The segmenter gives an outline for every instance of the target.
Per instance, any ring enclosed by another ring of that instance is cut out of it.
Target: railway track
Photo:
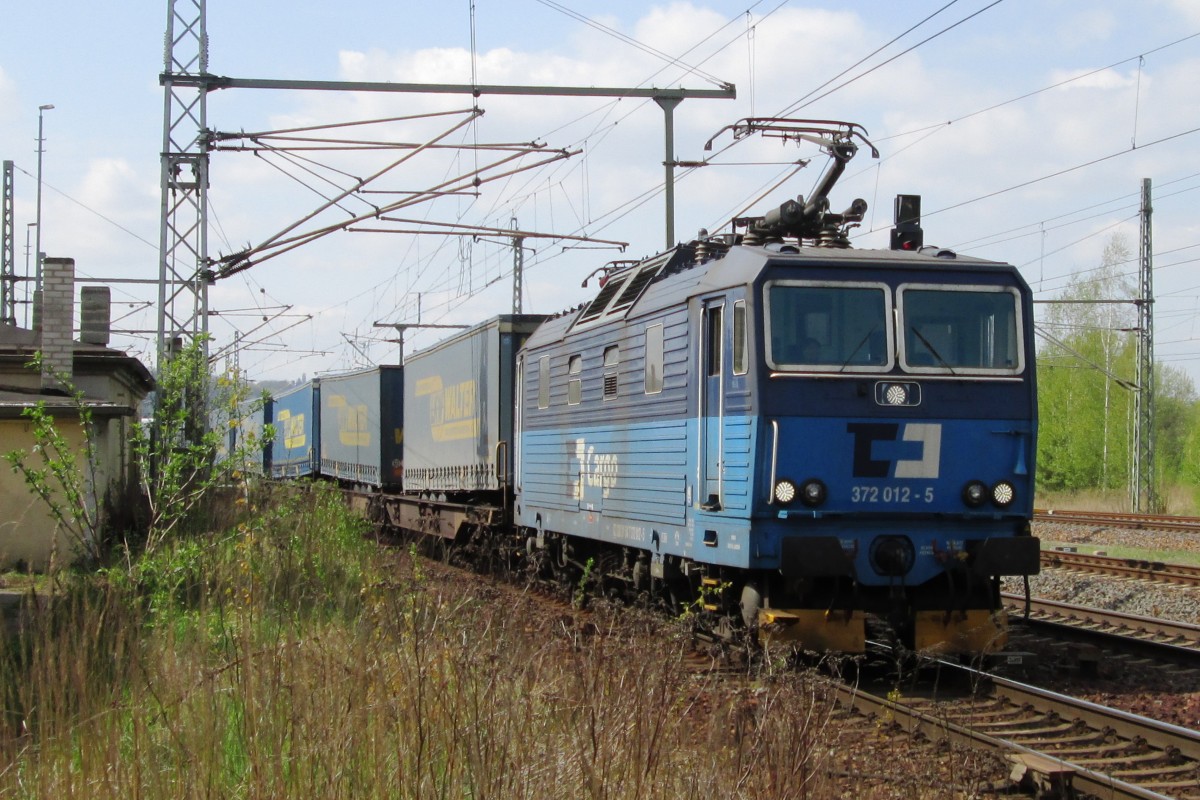
[[[1068,523],[1137,529],[1148,529],[1186,531],[1200,533],[1200,518],[1162,515],[1133,514],[1129,513],[1034,509],[1034,521],[1050,523]]]
[[[1173,649],[1191,652],[1200,662],[1200,625],[1198,625],[1093,608],[1044,599],[1032,599],[1030,603],[1030,621],[1078,629],[1112,640],[1134,640],[1162,647],[1167,650]],[[1010,614],[1024,612],[1025,600],[1020,595],[1005,594],[1001,596]]]
[[[1057,549],[1041,551],[1041,563],[1043,567],[1057,568],[1187,586],[1200,586],[1200,566],[1178,564],[1135,558],[1124,558],[1085,554]]]
[[[1194,671],[1200,668],[1200,626],[1041,599],[1031,600],[1029,619],[1023,619],[1025,604],[1023,596],[1004,594],[1002,600],[1010,615],[1011,631],[1010,648],[1038,653],[1038,660],[1052,667],[1093,675],[1101,669],[1101,659],[1141,659],[1155,665],[1180,667]]]
[[[890,719],[907,732],[1002,751],[1014,764],[1014,771],[1039,790],[1070,798],[1081,792],[1102,798],[1200,798],[1200,733],[1041,689],[948,664],[942,666],[958,677],[957,684],[976,688],[953,695],[897,697],[894,691],[885,698],[848,685],[839,689],[844,704],[862,713]]]

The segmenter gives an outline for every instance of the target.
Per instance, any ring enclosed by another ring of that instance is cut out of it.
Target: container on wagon
[[[403,367],[382,365],[368,370],[321,378],[320,399],[320,475],[372,487],[400,487],[403,475]]]

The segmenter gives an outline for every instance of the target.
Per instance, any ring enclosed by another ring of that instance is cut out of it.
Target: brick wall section
[[[73,322],[75,263],[72,258],[45,258],[43,264],[43,276],[41,320],[41,349],[43,361],[41,384],[43,388],[61,388],[61,384],[55,377],[55,373],[64,373],[69,380],[72,374],[74,349]]]

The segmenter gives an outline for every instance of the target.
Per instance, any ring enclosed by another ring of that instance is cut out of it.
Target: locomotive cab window
[[[549,407],[550,401],[550,358],[547,356],[541,356],[538,362],[538,409],[545,409]]]
[[[767,362],[774,369],[789,371],[857,372],[876,372],[889,370],[893,364],[888,289],[884,284],[845,282],[774,281],[767,284],[765,289],[766,311]]]
[[[647,326],[645,335],[644,380],[644,390],[646,394],[657,394],[663,391],[664,345],[664,328],[662,324]]]
[[[734,302],[733,317],[733,375],[745,375],[748,368],[748,347],[746,303],[743,299]]]
[[[898,288],[902,367],[910,372],[936,374],[1015,375],[1023,370],[1021,309],[1017,292],[1011,287],[925,285],[911,284]]]
[[[713,306],[705,310],[705,370],[705,374],[711,378],[722,374],[723,337],[722,318],[723,307],[719,306]]]
[[[569,357],[568,366],[568,405],[576,405],[580,404],[582,396],[582,382],[581,378],[582,364],[582,355],[573,355]]]

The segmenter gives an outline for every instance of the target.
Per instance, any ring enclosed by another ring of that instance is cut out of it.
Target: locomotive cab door
[[[699,356],[700,376],[698,420],[699,438],[699,470],[698,493],[699,507],[706,511],[720,511],[722,507],[722,476],[724,425],[724,316],[725,304],[724,299],[704,301],[702,306]]]

